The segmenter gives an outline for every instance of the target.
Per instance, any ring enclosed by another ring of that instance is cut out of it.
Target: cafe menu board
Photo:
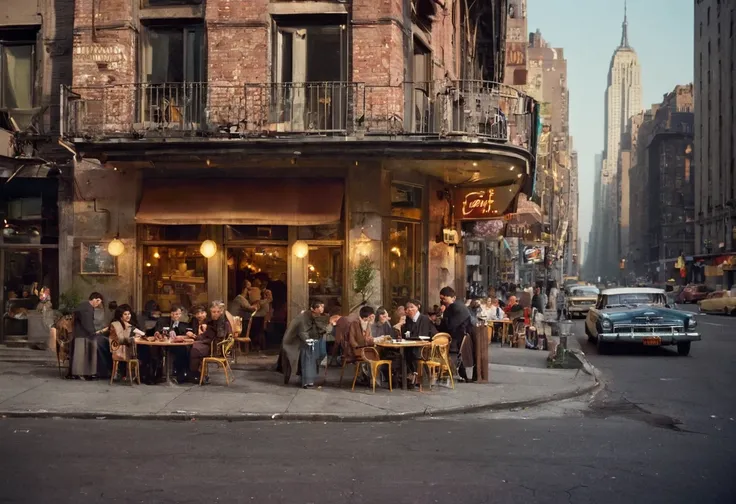
[[[502,217],[505,214],[515,209],[514,201],[518,191],[511,187],[495,187],[493,188],[459,188],[453,190],[453,197],[455,217],[456,220],[473,220],[494,219]]]

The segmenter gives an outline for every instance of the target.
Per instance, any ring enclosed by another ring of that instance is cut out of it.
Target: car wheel
[[[610,348],[608,343],[603,341],[601,338],[597,338],[597,348],[598,354],[603,355],[607,354],[609,352],[609,348]]]
[[[724,307],[724,315],[728,315],[727,316],[731,313],[728,307]]]
[[[677,347],[678,355],[683,356],[687,356],[689,355],[691,346],[691,342],[687,341],[688,342],[681,342],[677,344]]]

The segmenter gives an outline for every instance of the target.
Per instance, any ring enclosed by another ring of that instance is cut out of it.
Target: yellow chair
[[[379,368],[384,365],[388,366],[389,386],[390,392],[392,389],[391,360],[381,360],[378,351],[375,347],[366,347],[359,349],[361,350],[360,354],[361,360],[355,360],[356,369],[352,387],[353,392],[354,390],[360,370],[361,364],[369,364],[373,391],[375,394],[376,384],[376,378]]]
[[[418,361],[418,375],[420,390],[422,392],[422,378],[424,366],[426,367],[429,375],[430,391],[434,378],[441,379],[443,372],[447,372],[451,384],[451,388],[454,389],[453,369],[450,362],[449,354],[450,336],[446,333],[439,333],[433,337],[429,351],[429,355],[425,357],[426,347],[422,349],[423,358]]]
[[[211,356],[205,357],[202,362],[199,384],[202,385],[204,381],[205,377],[209,375],[208,370],[208,364],[215,364],[222,368],[224,372],[226,380],[226,385],[229,386],[230,381],[234,381],[234,377],[231,377],[232,371],[229,362],[230,356],[234,343],[234,338],[232,334],[224,340],[215,344],[214,341],[211,345]],[[215,356],[217,350],[219,350],[220,356]]]
[[[115,357],[115,352],[120,348],[120,343],[113,338],[110,344],[110,349],[113,356],[113,365],[110,383],[112,385],[117,374],[120,362],[126,362],[128,368],[127,373],[131,385],[133,386],[134,378],[140,386],[140,370],[139,361],[136,356],[126,359],[120,359]],[[135,343],[132,347],[135,353]]]
[[[243,354],[246,358],[247,362],[247,356],[250,350],[251,339],[250,335],[253,319],[252,315],[249,319],[246,330],[244,336],[242,336],[242,318],[240,324],[240,330],[235,330],[234,340],[236,344],[233,351],[234,364],[238,364],[238,354],[241,353],[241,344],[245,346],[245,351]],[[238,319],[241,317],[237,317]],[[236,326],[237,328],[237,321]]]

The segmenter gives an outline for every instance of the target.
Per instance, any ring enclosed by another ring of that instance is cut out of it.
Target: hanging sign
[[[455,219],[460,220],[479,220],[500,218],[505,214],[514,209],[511,207],[518,190],[517,186],[505,187],[483,188],[459,188],[453,190],[453,198]]]

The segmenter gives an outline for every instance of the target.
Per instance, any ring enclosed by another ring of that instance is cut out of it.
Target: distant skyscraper
[[[640,111],[642,96],[640,67],[636,53],[629,44],[626,5],[622,26],[621,43],[614,53],[611,62],[608,75],[608,85],[605,95],[606,99],[605,114],[605,146],[603,156],[601,179],[600,198],[595,205],[602,208],[593,224],[597,239],[591,243],[591,255],[595,256],[597,267],[596,275],[609,276],[616,276],[619,262],[619,233],[613,231],[619,228],[618,209],[621,199],[617,170],[621,138],[630,117]]]

